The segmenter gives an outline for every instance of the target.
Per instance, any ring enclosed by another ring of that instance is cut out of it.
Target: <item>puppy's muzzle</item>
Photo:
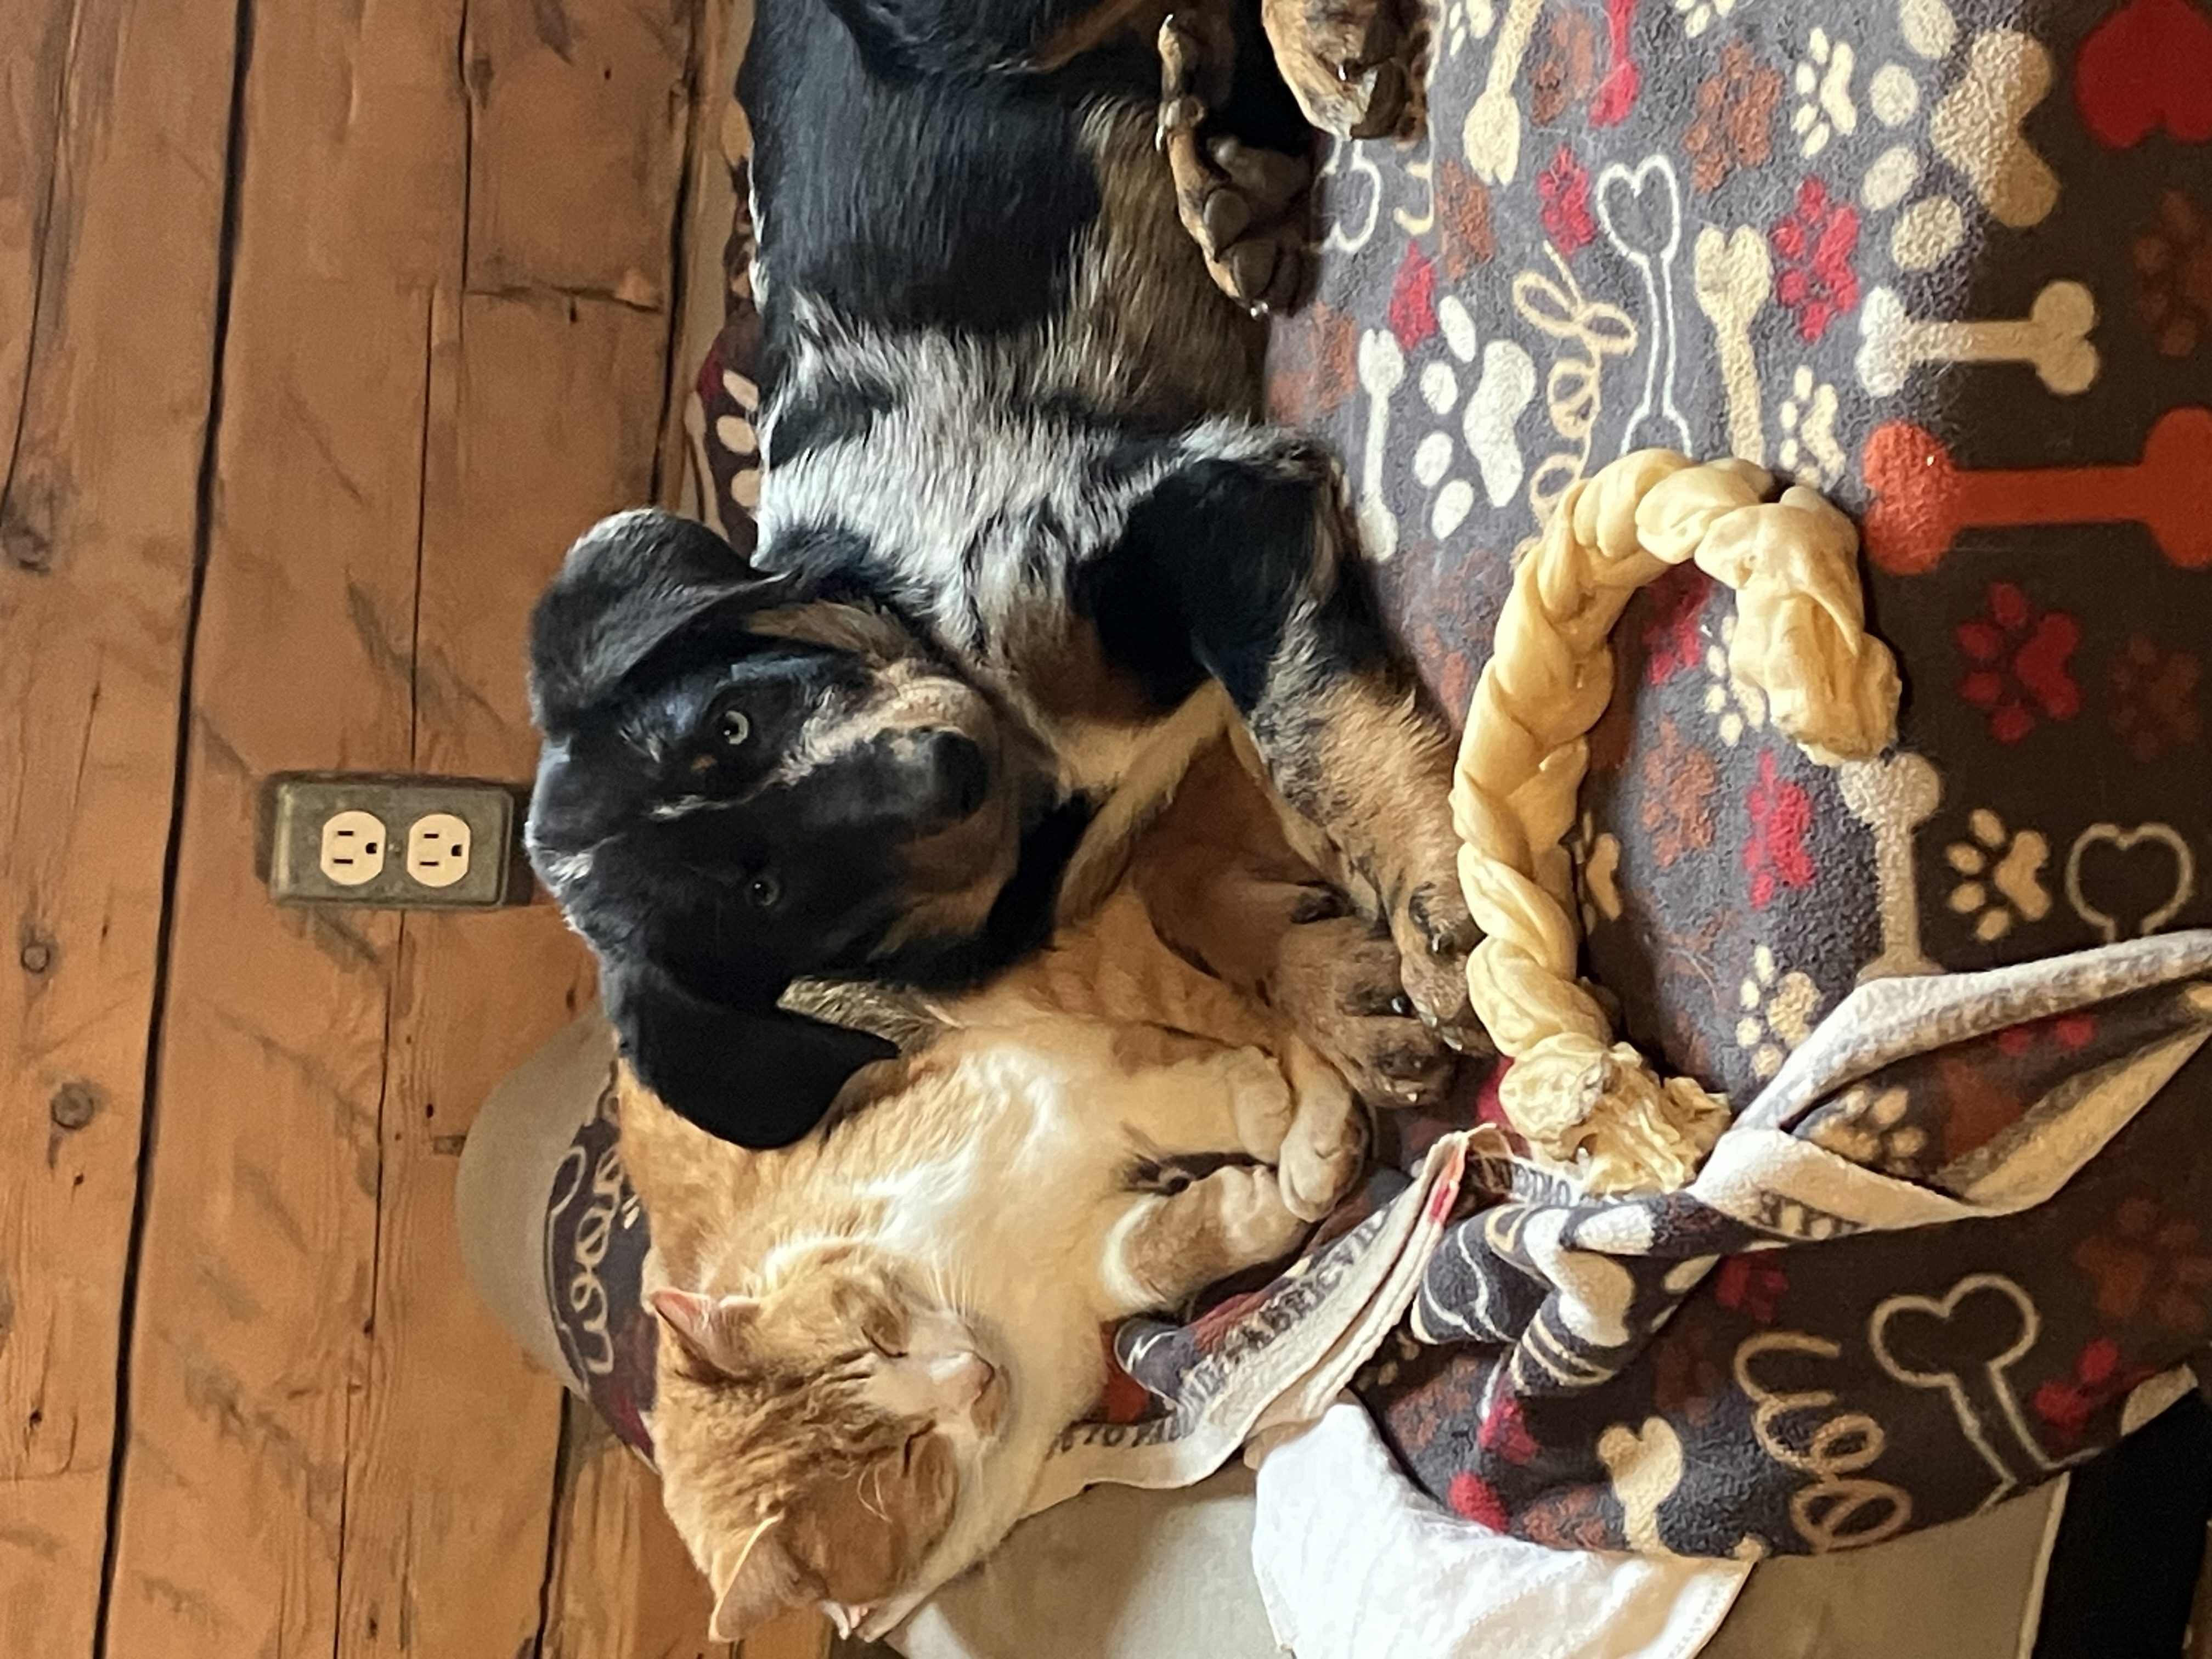
[[[877,740],[869,771],[873,774],[870,816],[888,825],[895,823],[908,839],[921,840],[972,818],[989,800],[994,781],[990,758],[975,740],[959,732],[939,728],[909,732]]]

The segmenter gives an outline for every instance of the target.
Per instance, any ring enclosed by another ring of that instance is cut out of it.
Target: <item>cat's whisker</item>
[[[877,1519],[889,1524],[890,1518],[884,1504],[881,1490],[884,1466],[878,1462],[870,1466],[863,1474],[857,1487],[859,1499],[864,1510]],[[872,1479],[875,1488],[872,1496],[868,1488]]]

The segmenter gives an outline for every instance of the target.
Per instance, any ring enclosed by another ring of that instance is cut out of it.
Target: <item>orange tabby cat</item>
[[[826,1126],[790,1149],[753,1153],[706,1135],[624,1076],[623,1155],[651,1222],[663,1336],[653,1430],[667,1510],[715,1592],[714,1637],[727,1640],[793,1604],[821,1604],[844,1632],[888,1630],[935,1585],[981,1559],[1018,1520],[1054,1438],[1091,1407],[1105,1377],[1100,1327],[1142,1310],[1174,1307],[1211,1282],[1287,1255],[1359,1173],[1365,1121],[1341,1073],[1258,1002],[1164,945],[1140,893],[1191,892],[1192,881],[1158,879],[1175,857],[1139,850],[1133,875],[1086,921],[988,988],[929,1010],[942,1032],[915,1052],[859,1075]],[[1178,1187],[1160,1178],[1179,1162],[1219,1165]],[[1166,821],[1146,841],[1153,848],[1198,844]],[[1237,788],[1234,762],[1200,782]]]

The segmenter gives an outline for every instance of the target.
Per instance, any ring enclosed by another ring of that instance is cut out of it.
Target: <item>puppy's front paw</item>
[[[1431,1105],[1440,1100],[1451,1079],[1455,1060],[1443,1039],[1419,1018],[1403,985],[1397,943],[1358,917],[1346,915],[1298,924],[1289,930],[1267,988],[1269,1000],[1291,1027],[1335,1066],[1362,1099],[1380,1109]]]
[[[1412,105],[1412,41],[1402,22],[1399,0],[1263,0],[1263,22],[1281,71],[1307,118],[1317,127],[1343,138],[1374,138],[1397,133]]]
[[[1310,288],[1312,260],[1307,235],[1313,172],[1308,160],[1244,144],[1231,136],[1206,137],[1202,132],[1225,46],[1180,16],[1170,15],[1158,33],[1163,76],[1158,141],[1170,164],[1179,218],[1197,245],[1217,287],[1255,312],[1294,309]]]
[[[1391,930],[1400,954],[1400,969],[1407,994],[1424,1024],[1460,1052],[1486,1056],[1496,1051],[1471,1008],[1467,980],[1468,959],[1480,936],[1455,880],[1441,880],[1418,885],[1391,916]]]

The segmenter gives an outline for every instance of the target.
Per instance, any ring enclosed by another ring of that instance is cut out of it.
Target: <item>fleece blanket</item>
[[[1864,524],[1870,611],[1907,678],[1899,746],[1879,761],[1824,770],[1770,731],[1758,695],[1728,676],[1729,597],[1681,572],[1639,599],[1616,637],[1619,695],[1597,733],[1575,845],[1591,976],[1619,997],[1630,1037],[1731,1099],[1737,1120],[1692,1188],[1662,1199],[1582,1203],[1522,1162],[1496,1121],[1494,1079],[1473,1079],[1453,1113],[1388,1124],[1386,1165],[1289,1273],[1231,1292],[1188,1325],[1139,1322],[1112,1339],[1119,1369],[1100,1421],[1070,1431],[1038,1493],[1042,1504],[1095,1480],[1194,1480],[1267,1425],[1317,1414],[1349,1383],[1413,1483],[1455,1511],[1540,1543],[1742,1558],[1852,1547],[1978,1510],[2094,1455],[2178,1396],[2212,1327],[2211,897],[2197,877],[2212,836],[2200,688],[2212,605],[2212,21],[2198,0],[1874,0],[1838,9],[1765,0],[1443,0],[1426,17],[1426,118],[1417,139],[1328,155],[1319,298],[1278,327],[1273,407],[1345,453],[1374,580],[1446,707],[1464,708],[1519,549],[1567,485],[1611,456],[1646,445],[1742,455],[1826,491]],[[643,1449],[653,1327],[635,1300],[644,1234],[605,1114],[580,1133],[546,1228],[548,1294],[599,1407]],[[730,240],[728,324],[700,370],[691,416],[701,509],[744,547],[759,482],[743,210]]]

